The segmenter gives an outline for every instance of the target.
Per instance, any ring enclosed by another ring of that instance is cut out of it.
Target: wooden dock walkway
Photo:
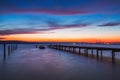
[[[66,51],[76,53],[76,49],[79,49],[79,54],[83,53],[81,51],[82,48],[84,51],[84,55],[88,57],[88,55],[89,51],[88,53],[89,49],[91,52],[91,56],[93,56],[93,50],[96,50],[96,56],[97,60],[98,60],[100,56],[102,60],[103,56],[103,51],[111,51],[112,64],[113,63],[115,63],[115,52],[120,52],[120,48],[114,48],[102,47],[98,47],[84,46],[76,46],[62,45],[49,45],[48,44],[49,48],[53,48],[54,49]]]

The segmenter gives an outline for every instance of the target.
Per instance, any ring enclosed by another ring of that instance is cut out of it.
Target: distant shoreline
[[[19,41],[0,41],[0,44],[5,44],[3,43],[10,44],[15,44],[13,43],[18,44],[38,44],[43,43],[47,44],[51,43],[56,44],[63,44],[70,43],[73,44],[71,43],[82,44],[92,44],[105,45],[120,45],[120,42],[116,42],[108,43],[98,43],[84,42],[33,42]]]

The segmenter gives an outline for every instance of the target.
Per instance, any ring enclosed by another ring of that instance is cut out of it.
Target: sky
[[[102,42],[120,42],[120,0],[0,0],[0,40],[10,40],[27,41],[46,42],[97,42],[95,41]]]

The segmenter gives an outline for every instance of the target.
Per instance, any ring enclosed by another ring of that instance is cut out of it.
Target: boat
[[[39,49],[45,49],[45,47],[43,46],[39,46]]]

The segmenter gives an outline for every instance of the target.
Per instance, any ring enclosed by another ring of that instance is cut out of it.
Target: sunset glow
[[[19,41],[46,42],[98,42],[120,42],[120,1],[118,0],[29,0],[31,1],[23,0],[1,0],[0,5],[0,40],[3,41],[15,40]]]

